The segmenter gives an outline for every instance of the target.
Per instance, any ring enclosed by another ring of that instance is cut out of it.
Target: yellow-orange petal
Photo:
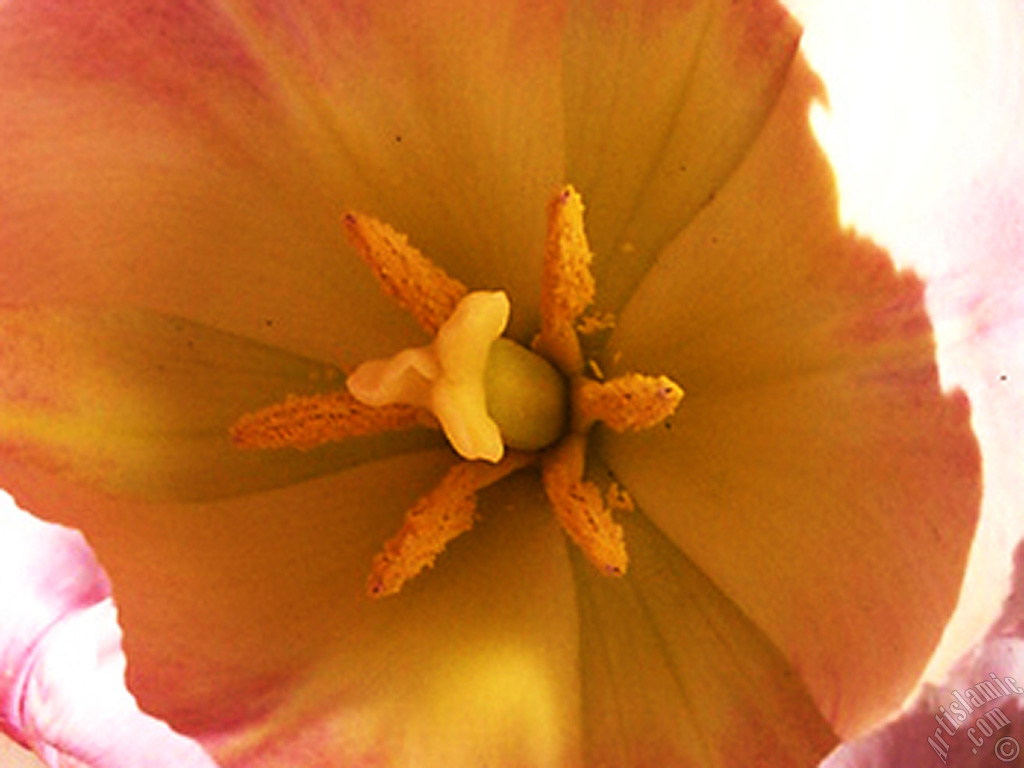
[[[757,147],[727,187],[664,256],[619,319],[612,347],[623,352],[621,367],[643,369],[656,366],[684,386],[688,397],[670,428],[632,435],[606,434],[603,453],[636,502],[683,552],[755,622],[793,665],[829,722],[844,736],[858,732],[899,704],[919,676],[954,606],[977,516],[981,485],[978,452],[964,395],[940,390],[922,284],[912,275],[897,273],[883,251],[839,228],[832,174],[810,133],[806,115],[817,85],[801,63]]]
[[[796,768],[815,765],[839,741],[789,663],[762,631],[647,519],[642,511],[622,517],[631,556],[631,569],[620,579],[605,579],[578,555],[573,557],[580,617],[585,765],[630,768],[637,766],[781,766]]]
[[[438,432],[423,429],[355,438],[311,451],[242,451],[234,442],[229,430],[243,414],[292,396],[335,390],[344,385],[344,375],[335,367],[293,355],[206,326],[149,311],[90,307],[0,308],[0,484],[16,481],[6,459],[11,457],[40,464],[71,480],[117,495],[153,500],[195,500],[240,495],[303,480],[387,455],[444,443]]]
[[[775,104],[798,44],[800,28],[775,0],[696,0],[685,2],[620,1],[575,3],[570,19],[566,57],[567,178],[579,187],[588,208],[588,233],[594,253],[598,308],[615,309],[627,298],[663,248],[716,195],[746,155]]]
[[[471,287],[507,289],[519,309],[512,329],[518,338],[527,338],[536,323],[539,272],[523,268],[524,259],[540,259],[545,217],[537,204],[564,180],[564,118],[560,83],[566,3],[505,2],[501,0],[402,0],[386,3],[359,0],[343,10],[328,0],[309,0],[261,14],[240,1],[227,4],[228,14],[270,76],[273,94],[285,100],[284,119],[329,185],[346,184],[345,205],[387,222],[452,275]]]
[[[354,363],[422,337],[382,294],[343,237],[338,218],[345,209],[363,210],[391,223],[459,279],[480,287],[509,289],[519,306],[517,334],[522,338],[535,322],[540,271],[523,269],[523,259],[540,259],[544,228],[543,202],[562,181],[561,5],[499,2],[357,2],[345,7],[319,0],[283,4],[150,2],[46,4],[15,0],[0,5],[0,174],[0,202],[6,221],[0,236],[0,301],[125,300],[202,322],[319,359]]]
[[[207,737],[224,765],[282,765],[301,759],[304,766],[371,764],[475,768],[481,765],[558,767],[579,764],[579,681],[573,592],[564,536],[551,519],[538,483],[527,473],[482,492],[473,535],[452,543],[428,578],[413,580],[394,598],[377,602],[365,597],[366,568],[384,540],[399,527],[407,508],[452,466],[449,450],[406,455],[247,498],[199,504],[148,505],[110,499],[31,466],[20,467],[12,486],[17,499],[40,513],[83,528],[113,582],[128,660],[128,681],[141,706],[185,733]]]

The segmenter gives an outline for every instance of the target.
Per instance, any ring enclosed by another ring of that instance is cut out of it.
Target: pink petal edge
[[[166,724],[141,712],[124,685],[125,657],[121,647],[121,634],[107,579],[80,533],[40,521],[17,508],[4,493],[0,497],[0,601],[0,728],[18,743],[31,749],[48,765],[123,768],[138,765],[139,755],[145,755],[147,767],[214,768],[216,764],[197,743],[172,731]]]
[[[903,768],[907,766],[949,765],[958,768],[979,768],[986,766],[1018,765],[1024,736],[1024,543],[1024,539],[1017,545],[1015,585],[1001,616],[990,629],[982,642],[962,656],[941,685],[925,685],[912,705],[897,718],[863,737],[842,746],[821,764],[821,768],[856,768],[869,765],[875,768]],[[967,717],[960,722],[960,712]]]
[[[925,676],[931,683],[943,680],[953,661],[977,643],[998,614],[1010,580],[1013,549],[1024,533],[1018,502],[1024,492],[1024,447],[1017,431],[1024,414],[1021,385],[1024,375],[1024,208],[1019,191],[1024,187],[1024,152],[1018,138],[1024,125],[1024,96],[1017,77],[1024,55],[1018,41],[1024,29],[1024,8],[1014,0],[994,0],[982,9],[949,0],[906,4],[883,25],[875,21],[892,8],[883,0],[851,4],[836,0],[785,0],[804,26],[803,50],[828,86],[828,108],[811,117],[836,169],[845,219],[857,230],[878,242],[927,281],[927,308],[935,326],[941,379],[946,390],[963,388],[972,402],[972,424],[982,448],[985,481],[982,513],[959,605]]]

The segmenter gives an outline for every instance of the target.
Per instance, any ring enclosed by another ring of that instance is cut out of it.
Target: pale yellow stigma
[[[368,405],[381,407],[397,404],[407,404],[427,410],[437,417],[452,447],[465,459],[498,462],[504,454],[504,442],[498,425],[487,411],[485,376],[491,346],[501,335],[507,324],[511,305],[503,292],[473,292],[462,298],[429,345],[403,350],[391,358],[365,362],[346,381],[349,392],[358,400]]]
[[[470,292],[385,223],[358,213],[346,213],[343,224],[353,245],[372,270],[385,293],[436,338],[428,345],[399,351],[392,357],[363,363],[348,379],[345,392],[296,397],[241,417],[230,430],[235,443],[242,448],[312,448],[325,442],[397,429],[440,425],[456,452],[469,461],[457,464],[407,512],[403,525],[373,561],[367,588],[372,597],[396,594],[407,581],[432,565],[451,540],[473,527],[477,492],[532,464],[539,462],[544,489],[560,526],[591,563],[607,575],[623,575],[629,561],[622,529],[613,514],[634,509],[627,491],[612,483],[605,495],[586,475],[587,434],[597,421],[617,431],[647,429],[673,414],[684,393],[669,377],[631,373],[603,382],[585,376],[585,370],[601,371],[595,361],[585,361],[578,335],[612,327],[611,316],[584,317],[595,295],[591,252],[585,234],[582,199],[569,185],[550,202],[542,265],[540,331],[532,346],[538,355],[501,336],[508,322],[509,301],[503,292]]]

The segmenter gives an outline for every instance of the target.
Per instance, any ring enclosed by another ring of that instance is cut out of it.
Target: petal
[[[0,237],[5,275],[0,301],[124,300],[138,303],[325,360],[341,349],[359,359],[382,354],[416,339],[412,322],[400,319],[343,241],[338,218],[347,207],[365,210],[391,222],[472,286],[508,288],[524,302],[515,323],[526,324],[536,300],[544,225],[543,201],[561,183],[560,14],[559,4],[454,2],[353,3],[345,9],[316,0],[284,4],[214,2],[38,3],[16,0],[0,7],[0,109],[8,118],[0,130],[0,201],[8,223]],[[536,254],[537,270],[523,270],[522,260]]]
[[[621,350],[620,368],[668,373],[688,393],[668,430],[634,436],[607,435],[604,446],[608,462],[655,523],[760,627],[796,669],[833,727],[843,735],[855,733],[899,703],[921,672],[954,605],[977,515],[980,489],[978,451],[963,394],[941,394],[921,282],[909,275],[898,275],[880,250],[839,230],[830,172],[808,131],[806,113],[816,85],[801,65],[754,152],[720,197],[672,247],[622,314],[610,356]]]
[[[33,508],[83,526],[112,580],[125,633],[129,685],[142,707],[187,733],[203,736],[225,764],[320,766],[378,761],[407,765],[572,765],[578,742],[578,679],[575,613],[564,539],[548,512],[535,477],[527,473],[483,493],[478,528],[455,543],[429,574],[407,585],[396,598],[377,601],[366,598],[364,583],[373,555],[400,524],[405,509],[441,475],[452,459],[446,451],[404,456],[355,468],[342,474],[239,500],[193,505],[159,506],[115,502],[28,467],[18,477],[18,496]]]
[[[174,732],[164,723],[141,712],[125,687],[124,678],[125,661],[114,606],[109,599],[67,619],[49,631],[37,649],[38,657],[26,686],[23,703],[27,721],[26,730],[38,754],[58,765],[69,756],[90,768],[123,768],[137,764],[143,755],[147,766],[174,768],[216,768],[214,761],[197,743]]]
[[[196,3],[126,3],[112,9],[102,2],[42,4],[16,1],[0,7],[0,109],[10,117],[0,129],[0,199],[8,217],[0,241],[5,280],[0,288],[0,302],[121,301],[144,305],[328,360],[340,350],[359,359],[399,343],[408,332],[344,243],[338,220],[346,198],[327,194],[280,124],[272,122],[269,103],[259,97],[258,80],[237,39],[213,9]],[[339,316],[339,307],[357,309],[366,326],[358,330]]]
[[[904,4],[895,15],[886,0],[853,3],[804,1],[794,4],[807,28],[801,47],[829,86],[829,108],[812,111],[812,123],[836,170],[842,218],[890,249],[900,264],[912,267],[927,280],[926,302],[935,327],[941,380],[946,387],[963,387],[972,401],[972,423],[981,445],[985,472],[983,508],[959,605],[929,666],[928,679],[941,682],[953,660],[972,647],[999,612],[1006,593],[993,585],[1009,583],[1013,548],[1024,535],[1018,500],[1024,497],[1024,447],[1018,429],[1024,416],[1024,260],[1024,151],[1018,137],[1024,132],[1024,97],[1016,74],[1024,69],[1024,6],[1014,0],[997,0],[979,8],[952,1]],[[885,12],[886,24],[876,21]]]
[[[630,569],[622,579],[605,578],[577,554],[573,558],[578,586],[584,702],[584,733],[588,751],[586,764],[606,766],[813,766],[837,741],[799,679],[775,647],[640,511],[623,517],[630,554]]]
[[[107,581],[80,534],[58,526],[44,524],[15,508],[6,494],[0,494],[0,523],[3,533],[0,544],[0,670],[1,725],[20,736],[22,676],[31,665],[34,647],[47,628],[69,615],[101,602],[109,592]]]
[[[14,742],[0,735],[0,759],[7,768],[45,768],[45,764],[39,761],[34,754],[24,749]]]
[[[926,685],[912,704],[899,717],[861,738],[844,745],[823,764],[821,768],[852,768],[867,764],[881,768],[901,768],[908,765],[946,764],[964,768],[978,768],[1018,764],[1023,738],[1018,725],[1024,712],[1024,555],[1024,542],[1017,541],[1015,585],[1001,616],[989,629],[986,637],[960,659],[940,685]]]
[[[343,388],[345,379],[340,370],[192,322],[143,310],[66,307],[0,310],[0,367],[6,373],[0,383],[0,480],[13,482],[13,461],[34,461],[74,480],[119,495],[156,500],[198,500],[241,495],[314,477],[395,452],[442,444],[443,438],[432,431],[418,430],[357,438],[304,453],[296,450],[241,450],[233,444],[228,429],[240,416],[291,395]]]
[[[747,153],[774,106],[797,47],[800,27],[773,0],[703,0],[681,3],[647,0],[643,2],[579,3],[569,32],[566,56],[567,179],[580,188],[588,207],[587,228],[595,254],[599,304],[612,308],[621,306],[665,246],[717,193]]]
[[[124,687],[124,657],[120,650],[120,635],[106,580],[80,534],[38,521],[17,509],[4,498],[0,498],[0,521],[3,525],[2,616],[3,677],[0,698],[3,702],[2,724],[52,765],[80,764],[95,768],[122,768],[137,764],[143,754],[147,765],[211,768],[215,765],[197,744],[173,732],[164,724],[142,714]]]
[[[300,20],[302,54],[313,60],[314,77],[289,77],[282,88],[306,102],[306,113],[315,118],[328,114],[332,141],[340,145],[369,190],[354,197],[352,204],[408,233],[414,243],[471,288],[507,290],[516,309],[512,321],[513,332],[521,338],[536,325],[543,237],[545,230],[544,203],[563,182],[563,107],[561,75],[565,3],[508,2],[504,0],[407,0],[382,4],[367,0],[354,4],[340,31],[335,3],[312,4],[320,14],[314,22]],[[310,131],[309,117],[302,117],[301,131]],[[320,156],[316,163],[336,163],[330,156]]]

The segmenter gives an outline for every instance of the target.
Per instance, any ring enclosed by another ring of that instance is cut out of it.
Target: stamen
[[[397,593],[407,581],[434,564],[435,560],[456,537],[472,528],[475,519],[476,493],[535,461],[535,454],[520,452],[508,452],[500,463],[494,464],[482,462],[460,462],[452,467],[438,485],[418,500],[406,515],[400,531],[385,544],[382,551],[374,558],[367,586],[368,593],[373,597],[382,597]]]
[[[580,373],[583,368],[583,360],[575,326],[578,319],[593,300],[596,286],[589,267],[593,257],[588,244],[584,228],[582,199],[572,186],[567,186],[552,200],[548,210],[548,231],[545,248],[541,289],[541,329],[535,348],[555,363],[569,376]]]
[[[610,510],[603,503],[600,491],[596,485],[583,479],[586,439],[583,435],[571,434],[543,455],[542,463],[542,480],[549,501],[562,528],[579,547],[589,561],[605,574],[619,576],[625,573],[628,561],[622,528],[613,520]]]
[[[291,395],[284,401],[240,417],[229,431],[236,446],[245,449],[262,449],[291,447],[308,450],[328,442],[389,431],[404,430],[419,426],[437,428],[438,424],[429,412],[407,405],[390,405],[379,407],[364,405],[346,391],[302,396]]]
[[[373,271],[387,295],[393,298],[404,309],[432,336],[453,313],[458,302],[469,292],[465,285],[450,276],[409,243],[407,238],[379,220],[359,213],[349,212],[344,215],[344,226],[349,239],[365,262]]]
[[[574,389],[574,429],[585,432],[594,421],[601,421],[617,432],[646,429],[656,425],[673,413],[684,395],[682,389],[666,376],[649,376],[633,373],[603,382],[583,378]]]

